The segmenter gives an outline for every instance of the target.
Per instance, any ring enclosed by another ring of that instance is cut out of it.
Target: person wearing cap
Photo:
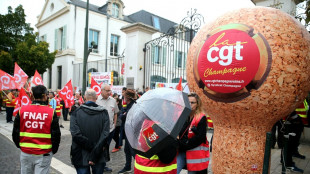
[[[16,146],[21,149],[20,159],[21,165],[21,174],[37,173],[44,174],[50,173],[49,172],[52,157],[58,150],[60,142],[61,136],[58,120],[55,110],[46,105],[48,91],[44,85],[38,85],[32,88],[33,95],[35,99],[31,105],[22,106],[14,121],[12,136],[14,142]]]
[[[109,136],[107,140],[108,141],[108,145],[110,144],[114,135],[116,123],[117,121],[117,114],[119,111],[116,101],[112,96],[111,98],[112,91],[110,85],[106,84],[103,84],[101,88],[101,95],[99,95],[97,101],[96,99],[96,104],[97,104],[104,107],[108,112],[108,114],[110,122],[110,132]],[[113,170],[106,166],[106,163],[103,163],[105,170],[106,171],[110,172]]]
[[[124,94],[124,99],[127,104],[126,108],[123,109],[121,114],[120,115],[122,122],[121,130],[124,130],[125,121],[126,121],[127,114],[131,108],[137,98],[137,96],[135,90],[131,89],[127,89]],[[132,157],[136,156],[131,146],[130,145],[125,133],[124,131],[123,135],[125,139],[125,145],[124,149],[126,160],[126,162],[124,168],[118,172],[119,174],[128,173],[132,171],[131,167]]]

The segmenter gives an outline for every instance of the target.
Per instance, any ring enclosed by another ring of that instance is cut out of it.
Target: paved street
[[[20,173],[20,169],[19,154],[20,150],[16,148],[14,144],[11,139],[11,133],[13,124],[6,123],[5,118],[5,110],[0,113],[0,174],[14,174]],[[63,121],[64,128],[61,128],[62,133],[62,137],[60,147],[58,153],[54,157],[51,164],[52,168],[50,172],[52,174],[59,174],[57,173],[69,174],[76,173],[74,168],[71,164],[70,160],[70,156],[71,136],[69,130],[70,121]],[[306,174],[310,172],[310,146],[309,142],[307,143],[303,142],[300,146],[300,153],[301,153],[307,156],[306,160],[303,160],[295,158],[293,159],[298,167],[304,169]],[[124,167],[125,159],[123,149],[115,153],[110,153],[110,158],[111,156],[111,161],[107,163],[109,167],[113,169],[112,174],[115,174]],[[271,161],[270,174],[276,174],[281,173],[280,154],[280,149],[272,149],[271,154]],[[110,152],[113,148],[115,144],[113,140],[110,147]],[[208,139],[210,139],[212,134],[208,132]],[[181,174],[186,174],[186,171],[182,171]],[[212,173],[211,168],[209,173]]]

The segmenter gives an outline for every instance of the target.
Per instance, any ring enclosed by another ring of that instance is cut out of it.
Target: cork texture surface
[[[242,9],[224,14],[213,22],[206,25],[198,32],[191,45],[188,54],[187,61],[187,79],[190,90],[195,92],[202,98],[204,111],[211,116],[214,124],[212,167],[213,172],[221,174],[226,173],[261,173],[263,166],[264,149],[266,136],[266,132],[270,131],[274,123],[281,118],[291,113],[303,100],[307,95],[310,90],[310,54],[309,50],[310,46],[310,39],[309,34],[299,22],[287,14],[275,9],[263,7]],[[263,83],[258,89],[251,90],[249,96],[239,101],[228,103],[215,101],[206,96],[201,87],[200,89],[194,78],[193,65],[194,59],[196,59],[202,43],[213,29],[231,23],[238,23],[247,25],[254,28],[254,33],[261,33],[267,41],[271,49],[272,59],[270,71],[267,77]]]

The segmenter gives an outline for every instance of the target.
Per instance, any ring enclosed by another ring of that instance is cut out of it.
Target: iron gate
[[[145,69],[144,76],[144,87],[149,87],[154,90],[156,82],[167,83],[178,83],[182,76],[182,82],[186,82],[186,67],[187,53],[191,42],[193,38],[200,28],[201,25],[204,21],[203,16],[197,13],[196,14],[196,9],[188,12],[186,17],[182,20],[180,24],[175,27],[170,28],[166,34],[162,34],[159,38],[154,39],[146,43],[145,42],[144,55],[144,65]]]

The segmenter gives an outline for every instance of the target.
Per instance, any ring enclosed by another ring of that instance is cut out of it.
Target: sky
[[[206,24],[222,14],[229,11],[241,8],[255,6],[250,0],[122,0],[125,6],[124,10],[124,14],[129,15],[142,9],[177,23],[180,23],[184,17],[186,17],[188,11],[192,9],[197,9],[197,13],[201,14],[204,18]],[[22,5],[25,11],[26,17],[26,22],[31,24],[31,25],[36,31],[35,25],[37,22],[37,16],[39,16],[43,8],[44,4],[46,0],[0,0],[0,14],[7,14],[7,7],[10,6],[14,9],[16,7],[20,4]],[[99,6],[104,5],[108,0],[89,0],[89,3]]]

